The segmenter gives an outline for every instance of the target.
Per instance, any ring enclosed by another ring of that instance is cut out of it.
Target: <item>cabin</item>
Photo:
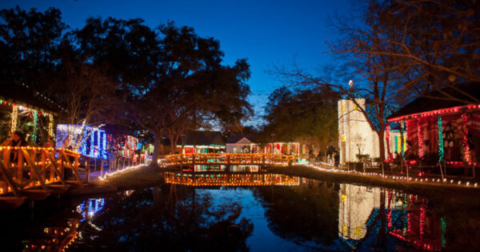
[[[48,135],[54,136],[55,119],[61,111],[65,110],[45,95],[32,89],[27,85],[23,84],[21,85],[1,83],[0,88],[0,141],[7,139],[12,132],[18,130],[25,134],[27,142],[31,145],[42,146],[47,140]]]
[[[56,130],[56,148],[70,148],[77,149],[84,156],[92,158],[96,158],[107,159],[107,138],[105,130],[95,127],[88,126],[76,125],[62,124],[58,124]],[[83,130],[83,134],[81,137],[82,132]]]
[[[178,139],[176,147],[177,148],[176,152],[185,154],[194,153],[216,153],[225,152],[226,147],[225,142],[222,137],[220,132],[216,131],[192,131],[185,134]]]
[[[237,135],[232,135],[227,138],[226,143],[226,149],[227,153],[260,153],[262,150],[259,146],[254,140],[254,136],[251,134],[241,134]]]
[[[388,118],[389,124],[395,123],[399,124],[405,139],[405,148],[401,150],[404,158],[411,161],[411,163],[422,162],[426,165],[434,165],[441,162],[450,167],[479,167],[478,163],[480,142],[480,102],[480,83],[473,82],[458,85],[453,88],[446,88],[441,91],[431,93],[416,99],[406,105]],[[452,96],[448,99],[441,99],[445,93]],[[389,141],[393,141],[390,137]]]
[[[265,145],[264,149],[264,153],[268,153],[286,155],[294,155],[298,156],[300,153],[300,143],[296,142],[273,142],[275,143],[270,143]]]
[[[135,159],[136,151],[139,146],[139,139],[134,136],[134,130],[129,128],[125,126],[119,125],[107,124],[104,128],[107,133],[107,151],[116,155],[116,157],[130,158]]]

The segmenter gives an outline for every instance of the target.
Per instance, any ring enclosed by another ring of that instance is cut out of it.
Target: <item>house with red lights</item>
[[[477,155],[480,148],[480,83],[467,83],[461,85],[457,85],[455,89],[451,88],[431,93],[427,96],[417,98],[393,114],[388,119],[387,133],[393,128],[400,129],[402,137],[398,139],[391,139],[387,134],[387,141],[398,141],[399,153],[403,154],[406,160],[416,160],[411,162],[415,164],[417,160],[432,164],[442,162],[449,167],[479,166]],[[440,99],[446,94],[451,95],[448,99]],[[395,150],[389,149],[389,157]]]

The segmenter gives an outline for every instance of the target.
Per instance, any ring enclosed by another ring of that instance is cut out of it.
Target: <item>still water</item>
[[[136,190],[121,191],[114,195],[65,201],[52,200],[41,203],[32,211],[2,213],[2,232],[8,231],[0,239],[6,251],[119,251],[323,251],[480,251],[479,210],[431,201],[427,197],[390,189],[350,184],[341,184],[275,174],[265,173],[254,167],[237,168],[227,173],[219,169],[206,169],[200,167],[180,173],[163,173],[165,182],[155,187]]]

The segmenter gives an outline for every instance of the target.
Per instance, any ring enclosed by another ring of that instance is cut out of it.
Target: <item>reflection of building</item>
[[[421,198],[417,196],[401,193],[397,193],[378,188],[372,188],[346,184],[341,184],[339,194],[340,200],[339,223],[339,233],[344,242],[352,248],[356,247],[363,241],[373,236],[377,236],[381,229],[382,224],[386,228],[386,232],[390,235],[406,242],[417,249],[433,251],[437,251],[446,246],[445,235],[446,227],[445,220],[429,209],[425,198]],[[385,209],[383,216],[380,209]]]
[[[81,214],[84,218],[88,219],[94,216],[95,214],[103,209],[105,203],[104,198],[92,198],[85,201],[81,203],[81,204],[77,206],[77,212]]]
[[[231,173],[232,172],[259,172],[260,167],[257,165],[230,165],[228,168]],[[225,171],[228,167],[225,165],[195,165],[193,171],[196,172],[219,171]]]
[[[101,158],[106,159],[106,140],[107,138],[104,130],[88,126],[84,126],[82,129],[82,125],[57,124],[56,141],[56,148],[66,148],[69,146],[77,146],[81,144],[78,150],[82,153],[82,155],[94,158]]]
[[[366,233],[366,225],[374,209],[380,206],[380,188],[373,188],[348,184],[341,184],[339,194],[340,199],[339,222],[339,228],[340,236],[346,240],[359,240],[365,237]]]
[[[388,218],[389,234],[397,238],[407,242],[418,249],[433,251],[440,251],[442,247],[446,246],[445,234],[446,228],[446,224],[444,218],[439,216],[433,211],[429,209],[426,203],[426,199],[411,195],[403,195],[398,196],[398,194],[394,200],[398,203],[390,210],[390,214],[387,215]]]
[[[217,153],[225,151],[225,142],[222,138],[220,132],[212,131],[192,131],[194,132],[189,132],[179,138],[177,142],[177,152],[182,154],[182,145],[184,148],[183,154],[196,153]]]
[[[219,172],[215,173],[207,172],[195,172],[181,173],[165,172],[164,176],[166,183],[173,184],[177,184],[189,186],[215,186],[213,187],[222,186],[273,186],[271,185],[280,186],[297,186],[301,183],[299,177],[294,177],[285,175],[261,173],[233,173]]]
[[[43,238],[32,239],[23,241],[23,244],[25,244],[23,251],[64,251],[73,243],[77,240],[79,235],[78,228],[80,223],[79,219],[74,218],[68,220],[62,225],[52,226],[43,228],[43,233],[37,235]]]

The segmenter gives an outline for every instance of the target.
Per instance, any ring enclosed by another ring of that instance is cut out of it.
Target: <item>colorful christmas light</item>
[[[18,113],[18,107],[17,105],[13,105],[12,107],[11,122],[11,132],[12,132],[16,131],[17,127]]]
[[[471,161],[470,152],[470,148],[468,142],[468,134],[467,119],[467,115],[468,114],[464,113],[461,115],[463,123],[462,126],[463,139],[464,149],[464,158],[466,162],[470,162]]]
[[[33,110],[32,113],[33,117],[33,121],[34,127],[32,139],[35,144],[37,140],[37,136],[38,126],[37,128],[38,120],[38,112],[37,110]]]
[[[439,135],[438,141],[439,151],[438,149],[439,158],[439,162],[442,162],[444,159],[444,148],[443,131],[442,120],[440,116],[438,118],[438,137]]]
[[[423,157],[424,154],[423,149],[423,133],[421,125],[421,121],[419,120],[417,120],[417,129],[418,147],[418,154],[419,158]]]

